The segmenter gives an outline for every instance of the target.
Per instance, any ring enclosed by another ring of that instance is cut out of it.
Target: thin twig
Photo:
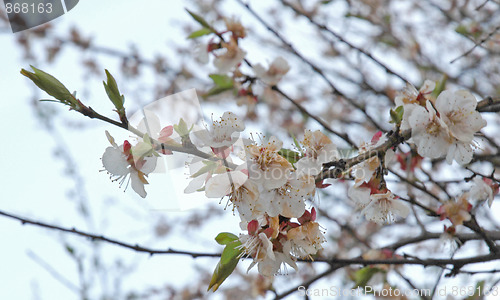
[[[44,269],[55,279],[70,290],[78,294],[80,293],[80,288],[73,283],[63,275],[60,273],[55,269],[47,262],[30,250],[28,250],[27,253],[28,257],[30,257],[33,261],[39,265]]]
[[[317,122],[324,128],[331,133],[334,134],[342,139],[355,149],[357,149],[357,148],[356,144],[352,141],[346,133],[341,133],[336,131],[329,125],[318,117],[314,115],[307,111],[307,109],[305,108],[299,103],[293,99],[276,86],[273,86],[272,89],[277,92],[299,109],[303,114],[305,114],[316,121]]]
[[[500,30],[500,26],[497,26],[494,30],[490,32],[487,36],[477,43],[470,49],[461,55],[454,59],[449,62],[452,63],[453,63],[462,58],[468,55],[474,51],[477,47],[481,45],[487,41],[499,30]]]
[[[102,235],[97,235],[90,233],[78,230],[74,228],[67,228],[55,225],[32,220],[9,213],[0,210],[0,215],[13,219],[20,221],[23,225],[27,224],[55,230],[70,233],[89,238],[93,241],[101,241],[120,246],[126,248],[131,249],[138,252],[145,252],[151,255],[158,254],[167,254],[186,255],[190,256],[194,258],[201,257],[220,257],[220,254],[214,253],[202,253],[186,251],[182,251],[170,249],[154,249],[145,247],[135,244],[135,245],[119,241],[114,239],[108,238]]]
[[[235,0],[245,8],[268,30],[273,34],[296,56],[302,61],[306,64],[310,66],[314,72],[318,74],[329,86],[333,94],[338,96],[344,99],[351,105],[361,111],[366,117],[377,129],[382,130],[382,127],[369,115],[367,113],[364,107],[338,90],[337,88],[333,83],[326,75],[321,68],[320,68],[315,64],[304,56],[289,42],[278,32],[274,29],[265,21],[250,7],[248,3],[245,3],[241,0]]]
[[[400,79],[406,83],[410,83],[410,81],[399,74],[392,70],[385,64],[379,60],[375,58],[372,54],[356,46],[349,42],[337,33],[331,29],[324,25],[317,22],[310,16],[300,11],[296,7],[289,3],[285,1],[281,0],[281,3],[285,6],[290,8],[297,14],[306,18],[312,24],[322,30],[330,34],[343,43],[352,49],[353,49],[364,55],[384,69],[384,71]]]

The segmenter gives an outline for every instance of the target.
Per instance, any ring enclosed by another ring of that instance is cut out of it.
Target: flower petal
[[[107,147],[102,157],[102,161],[103,165],[109,173],[119,176],[123,176],[129,173],[129,164],[126,159],[126,158],[121,149],[112,147]]]

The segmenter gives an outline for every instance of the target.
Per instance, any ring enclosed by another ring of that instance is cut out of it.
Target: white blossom
[[[437,158],[444,156],[448,151],[449,147],[453,141],[453,139],[447,126],[442,119],[438,117],[430,101],[427,101],[426,105],[427,109],[421,106],[416,107],[413,111],[410,117],[409,122],[412,129],[412,138],[417,147],[417,151],[422,157]]]
[[[408,83],[404,90],[396,96],[395,101],[396,107],[403,106],[404,110],[403,117],[400,129],[404,131],[405,130],[410,129],[409,118],[416,107],[420,106],[420,102],[425,102],[429,97],[435,87],[435,82],[428,80],[426,80],[418,92],[415,87]]]
[[[238,46],[232,39],[230,43],[222,43],[222,46],[225,50],[224,54],[217,55],[213,62],[219,73],[224,74],[230,71],[239,65],[244,58],[246,54],[246,52],[240,48]]]
[[[353,167],[353,175],[354,175],[356,184],[361,184],[364,182],[368,183],[372,178],[379,167],[380,169],[381,162],[379,156],[374,156],[360,163]],[[361,146],[359,150],[360,154],[371,151],[375,148],[380,146],[387,141],[387,133],[383,134],[379,130],[373,137],[370,143],[366,143]],[[385,153],[384,160],[384,167],[388,167],[395,159],[395,152],[391,149],[387,149]]]
[[[348,191],[348,195],[355,203],[368,220],[378,223],[391,222],[396,215],[401,217],[406,218],[409,213],[409,208],[388,190],[384,192],[372,192],[370,188],[354,185]]]
[[[284,185],[274,189],[261,191],[261,198],[266,208],[266,212],[271,218],[280,215],[290,218],[298,218],[305,212],[305,200],[313,196],[315,189],[315,185],[314,178],[310,176],[298,176],[294,173],[286,182]]]
[[[299,270],[295,262],[289,253],[274,251],[274,260],[269,256],[265,257],[262,261],[258,262],[258,270],[261,275],[266,276],[273,276],[279,273],[281,266],[285,263],[289,265],[297,271]]]
[[[129,142],[125,141],[120,147],[115,143],[113,138],[106,132],[109,140],[112,146],[107,148],[106,149],[102,157],[102,163],[105,168],[111,175],[114,181],[120,181],[120,186],[129,178],[133,190],[143,198],[145,198],[147,194],[145,190],[144,185],[148,183],[145,177],[155,169],[156,165],[156,156],[142,157],[137,159],[132,155],[133,149]]]
[[[334,161],[340,158],[339,154],[336,147],[327,136],[318,130],[314,132],[306,130],[302,144],[305,146],[305,154],[295,165],[297,169],[297,173],[301,175],[303,174],[313,176],[315,176],[320,173],[323,168],[323,164],[329,162]]]
[[[321,246],[326,240],[322,232],[321,231],[317,222],[308,222],[298,227],[290,229],[287,233],[287,238],[290,245],[291,250],[294,255],[298,257],[305,258],[315,254],[324,247]]]
[[[283,186],[287,181],[290,173],[293,169],[292,165],[282,156],[277,153],[282,148],[282,142],[275,137],[271,137],[268,142],[263,144],[262,146],[252,145],[247,146],[246,149],[247,161],[250,178],[267,190],[274,189]]]
[[[290,67],[285,59],[281,57],[277,57],[270,65],[266,71],[265,67],[260,64],[256,64],[254,67],[254,71],[257,77],[267,84],[272,85],[276,85],[282,78],[290,69]]]
[[[233,145],[238,139],[239,133],[245,129],[245,126],[243,122],[238,116],[231,112],[225,112],[219,121],[213,121],[210,130],[198,130],[194,132],[195,137],[201,140],[204,146],[208,146],[213,148],[217,148],[226,147]]]
[[[474,136],[474,134],[486,126],[486,121],[482,118],[480,113],[476,110],[477,102],[474,96],[469,92],[464,90],[460,90],[455,92],[448,91],[444,91],[437,97],[435,107],[440,114],[440,118],[446,123],[453,136],[459,141],[470,144]]]
[[[493,189],[490,185],[485,182],[485,179],[482,179],[476,176],[473,180],[473,185],[470,190],[469,192],[470,198],[475,200],[478,201],[483,201],[487,200],[490,208],[492,204],[494,199],[494,193]],[[488,180],[491,181],[491,179]]]
[[[435,109],[431,101],[427,100],[425,108],[421,106],[414,108],[409,119],[410,126],[412,130],[412,140],[416,144],[418,153],[422,156],[432,158],[438,158],[446,155],[446,159],[449,164],[454,160],[463,165],[470,162],[472,158],[473,152],[472,146],[474,134],[486,125],[486,122],[476,110],[477,101],[468,91],[443,91],[436,100]]]

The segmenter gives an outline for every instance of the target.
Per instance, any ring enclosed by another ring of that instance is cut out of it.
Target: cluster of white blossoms
[[[185,192],[204,191],[208,198],[218,198],[227,197],[240,217],[242,229],[249,233],[240,236],[244,255],[253,257],[254,261],[250,268],[257,264],[260,274],[268,276],[276,274],[284,263],[296,269],[295,259],[309,257],[317,253],[325,239],[317,222],[315,209],[306,210],[306,201],[314,199],[316,185],[314,175],[318,174],[323,162],[336,158],[336,149],[325,135],[318,131],[314,132],[306,131],[304,142],[304,156],[296,163],[297,169],[280,153],[283,144],[275,136],[258,145],[252,141],[246,141],[237,154],[238,134],[245,128],[237,116],[227,111],[219,121],[214,121],[211,128],[193,134],[203,142],[200,146],[210,146],[213,155],[222,158],[218,161],[203,161],[191,169],[192,180]],[[245,160],[242,164],[235,166],[230,154],[234,154]]]
[[[308,207],[316,195],[316,189],[328,186],[319,180],[325,163],[337,161],[341,159],[336,147],[327,136],[319,131],[305,130],[303,141],[297,142],[299,152],[283,149],[283,143],[273,136],[259,143],[241,138],[240,134],[245,128],[243,121],[233,112],[225,112],[219,120],[212,121],[211,126],[191,128],[182,120],[178,125],[161,128],[159,120],[154,114],[147,114],[138,127],[138,131],[148,131],[133,145],[127,140],[119,147],[110,135],[106,133],[112,146],[107,148],[102,158],[103,165],[114,180],[131,182],[133,190],[143,197],[147,196],[143,185],[148,184],[146,177],[155,169],[157,156],[172,154],[164,145],[189,148],[204,153],[188,162],[191,180],[184,193],[203,192],[209,198],[227,198],[241,219],[241,229],[247,231],[239,237],[241,254],[254,258],[250,268],[257,265],[261,275],[273,276],[287,265],[295,269],[297,258],[311,258],[319,251],[326,240],[316,220],[316,210]],[[455,160],[461,164],[468,163],[472,157],[473,135],[487,124],[476,110],[476,100],[469,92],[463,91],[452,92],[444,91],[434,100],[430,96],[435,84],[427,80],[420,92],[411,87],[396,98],[396,104],[404,108],[400,126],[401,131],[411,130],[411,142],[415,144],[418,152],[423,157],[435,158],[446,156],[448,162]],[[372,150],[377,153],[344,171],[343,178],[354,178],[354,184],[348,189],[348,195],[367,220],[379,223],[392,222],[397,216],[405,218],[409,213],[409,207],[388,189],[384,177],[388,165],[396,157],[393,149],[387,149],[388,135],[378,131],[369,143],[361,145],[358,155],[364,155]],[[456,201],[451,201],[439,208],[438,213],[442,219],[447,218],[455,225],[468,221],[471,206],[467,200],[486,201],[490,205],[499,188],[489,178],[481,179],[475,177],[472,189]],[[255,73],[265,84],[275,85],[290,68],[284,59],[278,58],[266,69],[258,64],[255,68]],[[225,45],[227,53],[216,58],[215,63],[222,72],[234,69],[243,57],[237,47],[235,38],[232,45]],[[174,128],[181,137],[182,145],[172,139]],[[235,33],[244,34],[235,27]],[[379,152],[381,146],[385,152]]]
[[[244,255],[250,256],[255,260],[250,268],[257,264],[261,275],[271,276],[280,271],[283,262],[296,269],[295,259],[309,257],[321,249],[325,239],[316,220],[316,211],[306,209],[306,201],[314,199],[316,185],[314,175],[318,174],[323,162],[336,158],[336,149],[325,135],[318,131],[314,132],[306,131],[303,145],[304,155],[297,163],[297,169],[280,153],[283,143],[273,136],[259,145],[252,141],[245,141],[237,154],[238,134],[245,128],[237,116],[227,111],[219,121],[214,121],[211,127],[201,132],[194,132],[193,135],[201,141],[201,146],[209,146],[213,155],[219,157],[219,161],[195,159],[196,167],[191,168],[192,180],[185,192],[204,191],[208,198],[218,198],[227,197],[240,217],[242,229],[248,232],[240,236]],[[245,160],[242,164],[235,166],[230,154],[238,156]]]
[[[442,91],[434,102],[430,95],[434,87],[434,82],[427,81],[418,93],[414,88],[409,92],[404,93],[396,98],[396,105],[403,105],[404,109],[403,120],[401,124],[401,130],[411,129],[411,137],[416,146],[419,155],[430,158],[439,158],[445,156],[449,165],[454,160],[463,165],[471,161],[473,153],[473,142],[474,134],[486,126],[486,122],[476,110],[477,102],[474,96],[470,92],[463,90],[453,92],[448,90]]]

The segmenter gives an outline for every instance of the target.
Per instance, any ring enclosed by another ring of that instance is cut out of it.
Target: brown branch
[[[74,234],[88,238],[92,241],[101,241],[105,242],[126,248],[133,250],[137,252],[143,252],[151,254],[149,255],[160,254],[166,254],[187,255],[193,258],[202,257],[220,257],[221,254],[215,253],[204,253],[196,252],[184,251],[169,249],[154,249],[141,246],[137,244],[131,244],[119,241],[114,239],[108,238],[102,235],[98,235],[78,230],[74,228],[67,228],[42,222],[32,220],[9,213],[0,210],[0,215],[13,219],[20,221],[23,225],[28,224],[59,231]]]
[[[476,109],[477,111],[482,112],[499,112],[500,110],[500,98],[493,98],[489,96],[478,102]]]
[[[377,147],[370,150],[362,153],[354,157],[347,159],[343,159],[323,164],[324,168],[322,172],[316,176],[316,181],[320,181],[327,178],[338,178],[343,171],[347,170],[356,165],[368,159],[386,152],[390,148],[394,147],[407,140],[411,137],[411,130],[407,130],[400,133],[396,130],[389,133],[387,141]],[[330,167],[335,167],[334,169],[330,169]]]
[[[347,41],[341,36],[337,33],[333,31],[333,30],[322,24],[317,23],[311,16],[304,13],[291,4],[285,1],[281,0],[281,2],[284,6],[288,7],[294,11],[298,15],[305,17],[312,24],[321,30],[326,32],[330,34],[344,44],[353,49],[364,55],[384,69],[384,71],[400,79],[404,82],[411,82],[405,78],[401,75],[392,70],[386,65],[384,63],[377,59],[371,54]]]
[[[331,259],[324,259],[316,258],[315,261],[320,262],[327,262],[333,264],[339,264],[343,266],[354,265],[362,265],[364,266],[380,264],[395,265],[410,265],[433,266],[443,267],[447,265],[460,266],[460,267],[468,264],[483,263],[500,259],[500,253],[490,253],[490,254],[457,259],[435,259],[431,258],[423,259],[416,257],[406,255],[407,258],[399,259],[376,259],[368,260],[361,257],[349,259],[339,259],[335,258]]]
[[[338,269],[348,266],[355,265],[360,265],[365,266],[381,264],[392,265],[420,265],[425,267],[430,266],[435,266],[447,269],[448,265],[453,265],[452,274],[457,274],[463,266],[470,264],[489,262],[495,260],[500,260],[500,254],[489,254],[486,255],[457,259],[422,259],[415,257],[399,259],[380,259],[366,260],[361,257],[349,259],[324,259],[316,258],[314,262],[327,262],[332,266],[325,271],[315,276],[301,284],[284,292],[277,295],[274,299],[282,299],[287,296],[298,291],[299,287],[303,286],[307,289],[314,282],[332,273]]]
[[[333,83],[320,68],[311,61],[305,57],[289,42],[278,32],[274,29],[265,21],[250,7],[248,3],[245,3],[241,0],[236,0],[239,4],[246,8],[248,12],[254,16],[263,26],[280,40],[291,52],[293,54],[306,64],[310,66],[314,72],[318,74],[325,82],[330,88],[333,94],[338,96],[344,99],[351,105],[361,111],[366,117],[377,129],[382,130],[381,126],[368,114],[363,106],[354,101],[354,99],[348,97],[337,89],[337,88]]]
[[[402,247],[412,244],[434,239],[440,239],[443,233],[426,232],[416,237],[402,239],[392,244],[380,248],[383,249],[390,249],[394,251]],[[459,233],[452,236],[462,242],[474,240],[482,240],[483,238],[482,236],[476,233]],[[487,235],[493,240],[500,240],[500,232],[487,232]]]
[[[163,150],[169,150],[173,152],[177,152],[194,155],[202,158],[210,160],[215,161],[223,160],[231,169],[235,169],[236,165],[232,163],[226,161],[226,160],[204,152],[199,150],[189,141],[183,145],[174,145],[163,143],[161,143],[154,139],[150,137],[151,143],[155,145],[156,150],[162,149]],[[129,131],[136,135],[140,136],[142,133],[129,125],[128,122],[119,122],[111,119],[98,113],[90,107],[81,104],[81,107],[76,111],[92,119],[98,119],[106,122],[121,128]]]
[[[499,30],[500,30],[500,26],[498,26],[492,30],[487,36],[478,42],[470,49],[461,55],[454,59],[449,62],[452,63],[453,63],[462,58],[468,55],[474,51],[477,47],[481,45],[487,41]]]
[[[329,269],[313,277],[300,285],[307,288],[316,281],[328,275],[341,268],[352,265],[373,265],[377,264],[400,265],[407,265],[405,264],[428,266],[437,266],[445,268],[449,265],[453,266],[454,274],[459,272],[460,268],[466,265],[491,261],[500,259],[500,254],[496,253],[486,255],[457,259],[422,259],[415,257],[400,259],[379,259],[367,260],[360,257],[349,259],[339,259],[335,258],[329,259],[316,258],[313,262],[325,262],[331,265]],[[27,224],[78,235],[91,239],[93,241],[102,241],[139,252],[147,253],[151,255],[158,254],[168,254],[187,255],[194,258],[201,257],[220,257],[219,253],[205,253],[175,250],[171,249],[156,249],[148,248],[135,244],[126,243],[99,235],[81,231],[74,228],[68,228],[32,220],[2,211],[0,211],[0,215],[9,218],[20,221],[23,225]],[[277,295],[275,299],[281,299],[299,290],[295,287]],[[471,240],[479,237],[476,235],[466,234],[458,235],[463,240]],[[421,241],[425,237],[419,237],[405,240],[405,244]],[[437,238],[437,233],[429,233],[425,236],[427,239]],[[491,237],[500,239],[500,233],[490,234]],[[391,249],[397,249],[403,245],[393,244]],[[307,260],[298,260],[302,262]]]
[[[482,237],[482,238],[486,243],[491,252],[496,254],[500,253],[498,247],[495,243],[487,234],[483,229],[477,222],[476,218],[472,213],[471,215],[471,220],[468,221],[463,223],[463,225],[472,230]]]
[[[357,148],[356,144],[352,141],[346,133],[341,133],[334,130],[333,128],[320,118],[312,114],[304,107],[299,103],[293,99],[276,86],[271,86],[272,90],[276,91],[295,106],[304,114],[315,120],[317,122],[326,130],[333,134],[334,134],[342,139],[355,149],[357,149]]]

